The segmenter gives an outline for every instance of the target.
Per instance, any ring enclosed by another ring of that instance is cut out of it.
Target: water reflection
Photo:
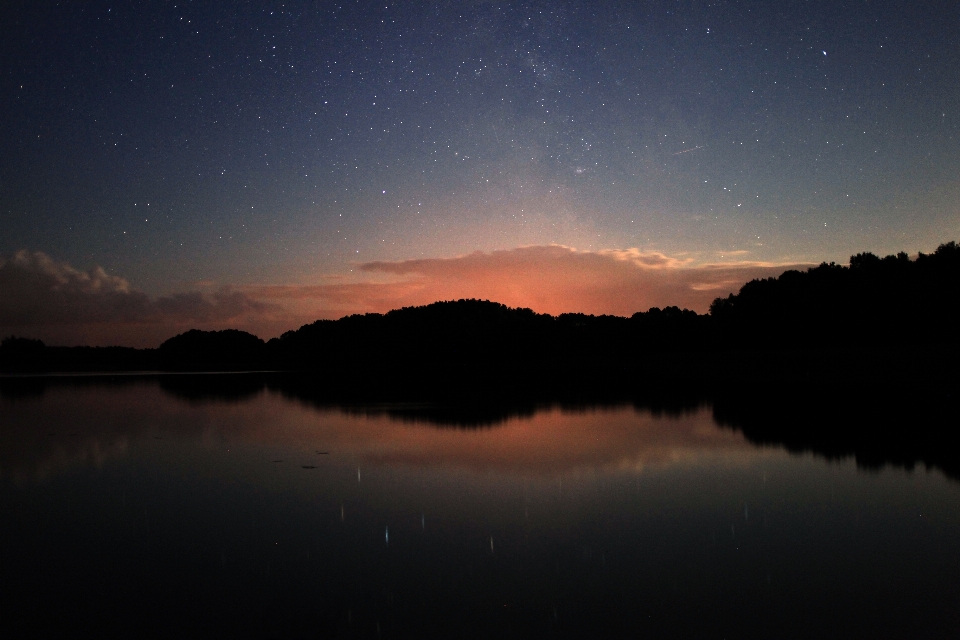
[[[302,468],[312,468],[318,455],[346,456],[365,465],[441,466],[528,476],[608,469],[639,469],[693,460],[705,456],[733,456],[753,449],[739,433],[716,428],[709,408],[701,406],[665,413],[625,404],[592,407],[546,406],[493,408],[481,417],[471,406],[464,410],[429,404],[360,405],[336,408],[291,400],[290,395],[239,379],[241,385],[215,380],[188,393],[162,378],[159,385],[148,381],[52,385],[45,393],[6,401],[0,439],[0,474],[17,479],[39,478],[83,464],[101,465],[108,456],[124,455],[132,442],[166,438],[228,442],[285,449]],[[170,387],[176,388],[175,401],[170,401]]]
[[[147,379],[30,381],[0,398],[0,513],[0,596],[13,614],[0,618],[2,637],[90,636],[355,637],[956,637],[960,604],[960,486],[937,473],[859,472],[855,465],[757,447],[738,428],[718,428],[715,417],[746,426],[747,435],[772,414],[682,400],[584,405],[509,401],[463,407],[439,403],[334,405],[321,395],[256,377]]]
[[[878,469],[888,465],[911,469],[918,464],[943,471],[950,477],[960,481],[960,447],[952,425],[954,409],[948,396],[940,401],[903,395],[865,398],[785,388],[776,393],[727,392],[708,399],[701,393],[578,399],[498,397],[467,401],[389,402],[361,398],[350,401],[325,393],[323,385],[308,377],[256,374],[49,377],[0,379],[0,399],[9,415],[4,422],[56,424],[77,419],[77,426],[54,429],[43,439],[28,431],[5,431],[0,438],[9,441],[0,453],[0,472],[9,476],[42,475],[84,460],[95,463],[124,450],[126,439],[143,431],[174,426],[177,433],[197,428],[216,430],[223,425],[214,415],[229,416],[231,436],[278,442],[322,435],[345,451],[378,463],[458,463],[475,468],[524,469],[527,474],[585,466],[638,466],[701,455],[707,450],[747,449],[741,438],[709,428],[715,424],[743,435],[753,445],[782,447],[794,453],[812,452],[830,459],[854,458],[859,468]],[[402,426],[498,431],[492,436],[445,436],[406,429]],[[262,414],[263,401],[270,405],[269,416],[259,422],[249,417]],[[309,425],[310,433],[292,430],[292,424]],[[26,470],[33,458],[38,460],[36,475]],[[30,416],[31,398],[42,415]],[[83,416],[97,416],[94,424],[83,424]],[[73,441],[53,438],[74,432]],[[67,407],[69,397],[77,399],[77,407]],[[703,409],[712,407],[712,420]]]

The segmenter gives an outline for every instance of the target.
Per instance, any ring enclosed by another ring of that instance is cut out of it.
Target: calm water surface
[[[752,637],[960,637],[960,485],[937,472],[892,470],[865,473],[852,464],[750,445],[737,431],[716,427],[709,407],[671,416],[621,407],[573,411],[551,408],[473,429],[432,423],[401,407],[320,409],[266,390],[237,401],[182,399],[150,380],[133,383],[52,386],[39,395],[0,399],[0,585],[4,607],[0,632],[5,637],[463,637]]]

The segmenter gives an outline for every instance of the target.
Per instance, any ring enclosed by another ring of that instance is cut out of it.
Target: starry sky
[[[302,320],[431,301],[430,296],[490,296],[538,310],[632,313],[628,304],[685,304],[702,312],[712,297],[785,266],[846,260],[855,252],[928,251],[960,235],[960,5],[955,2],[493,2],[173,2],[12,2],[0,9],[0,269],[0,288],[31,292],[0,306],[0,327],[31,327],[63,340],[149,342],[173,326],[232,324],[257,328],[266,338]],[[123,321],[137,326],[122,334],[89,327]],[[81,297],[102,312],[69,317]],[[105,291],[122,298],[113,316],[103,312]],[[54,292],[36,313],[24,310],[40,298],[37,288]],[[42,330],[61,325],[86,326],[71,333]],[[599,301],[582,297],[597,289],[608,293]]]

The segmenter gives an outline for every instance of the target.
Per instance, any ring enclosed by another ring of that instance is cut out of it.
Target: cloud
[[[325,317],[337,317],[346,313],[373,311],[380,312],[403,306],[427,304],[439,300],[466,298],[490,299],[511,306],[528,307],[543,313],[581,312],[595,314],[630,315],[650,308],[676,305],[705,313],[714,298],[734,292],[750,279],[775,276],[787,269],[808,266],[743,261],[717,264],[694,264],[693,260],[633,249],[594,251],[582,251],[559,245],[545,245],[489,252],[476,252],[459,257],[369,262],[360,265],[360,271],[372,279],[388,280],[303,286],[249,287],[243,290],[256,299],[287,300],[303,310],[311,304]]]
[[[321,318],[337,318],[351,313],[384,312],[396,308],[462,298],[486,299],[550,314],[569,312],[624,315],[672,304],[705,313],[714,298],[733,292],[752,278],[776,276],[786,269],[807,266],[748,262],[697,264],[691,259],[635,249],[582,251],[554,244],[488,252],[476,252],[458,257],[369,262],[359,265],[359,279],[329,278],[321,285],[239,285],[153,297],[133,287],[127,280],[95,267],[84,272],[39,252],[18,251],[6,260],[0,258],[0,335],[14,334],[40,338],[51,344],[153,346],[189,328],[212,329],[239,328],[267,338]]]
[[[224,288],[209,294],[188,292],[153,298],[133,288],[127,280],[107,273],[99,266],[83,272],[66,263],[58,262],[43,253],[20,250],[7,260],[0,258],[0,327],[5,335],[15,333],[40,337],[69,344],[114,344],[109,335],[133,336],[123,344],[142,345],[171,336],[179,329],[195,326],[228,326],[255,316],[261,316],[276,309],[276,305],[254,300],[238,290]]]

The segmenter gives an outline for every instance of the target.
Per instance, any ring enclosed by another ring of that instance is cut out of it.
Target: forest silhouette
[[[847,267],[831,263],[745,284],[738,293],[714,301],[707,315],[672,307],[652,309],[626,317],[575,314],[547,315],[481,300],[461,300],[314,322],[267,341],[242,331],[189,331],[169,339],[156,349],[113,347],[50,347],[35,339],[8,337],[0,344],[0,370],[19,373],[156,371],[161,372],[273,372],[225,376],[163,375],[160,384],[168,391],[189,401],[240,400],[267,387],[314,406],[395,406],[386,412],[444,426],[472,428],[492,426],[511,415],[526,415],[545,404],[591,405],[627,402],[657,411],[680,411],[709,402],[719,424],[741,430],[751,441],[834,457],[855,456],[862,466],[926,464],[960,479],[960,451],[955,414],[960,346],[960,247],[951,241],[913,259],[902,253],[881,258],[869,253],[855,254]],[[49,380],[9,375],[0,381],[0,393],[8,397],[42,393]]]
[[[168,339],[157,350],[116,347],[49,347],[39,340],[12,336],[0,342],[0,369],[7,372],[124,371],[140,370],[193,371],[285,370],[322,374],[359,384],[420,385],[426,388],[471,385],[524,388],[573,380],[636,380],[654,377],[697,377],[699,372],[730,367],[739,374],[763,353],[822,354],[831,365],[833,353],[885,353],[894,358],[901,351],[951,353],[960,345],[955,329],[960,311],[960,246],[951,241],[912,260],[904,252],[882,258],[866,252],[851,257],[849,267],[827,262],[803,272],[787,271],[778,277],[750,281],[736,294],[714,300],[707,315],[675,307],[655,308],[626,317],[569,313],[553,316],[482,300],[460,300],[314,322],[267,341],[240,330],[190,331]],[[753,358],[730,360],[731,354],[753,354]]]

